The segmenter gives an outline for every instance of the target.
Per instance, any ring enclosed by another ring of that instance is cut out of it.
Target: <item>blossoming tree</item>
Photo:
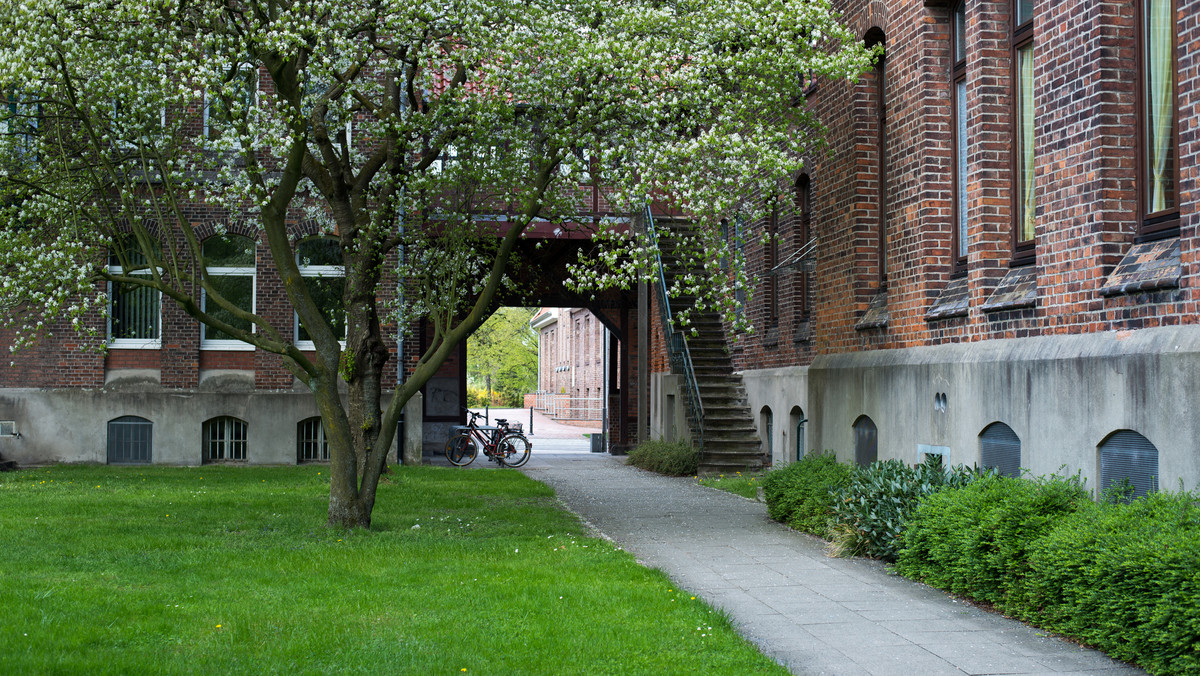
[[[5,0],[0,10],[0,84],[4,101],[0,121],[0,308],[23,344],[35,338],[49,320],[67,318],[86,331],[85,314],[107,308],[106,283],[154,289],[212,330],[276,355],[312,391],[323,421],[331,457],[330,524],[369,526],[377,485],[402,407],[479,324],[511,277],[512,253],[535,219],[570,221],[580,173],[589,170],[615,203],[633,211],[652,194],[691,215],[709,249],[720,245],[711,225],[717,215],[756,208],[741,202],[747,194],[771,194],[799,170],[802,155],[819,146],[818,124],[806,114],[800,90],[805,77],[852,78],[869,66],[871,56],[821,0],[733,0],[722,2],[639,0],[105,0]],[[230,221],[252,227],[268,247],[282,287],[315,350],[299,350],[295,336],[239,303],[211,270],[188,206],[200,203],[222,208]],[[343,314],[331,315],[305,280],[289,223],[314,222],[336,243]],[[409,326],[414,317],[426,317],[433,336],[407,379],[386,397],[384,324]],[[594,289],[630,281],[621,257],[644,252],[644,243],[610,232],[599,235],[600,253],[576,266],[577,284]],[[479,217],[503,204],[507,219],[485,226]]]

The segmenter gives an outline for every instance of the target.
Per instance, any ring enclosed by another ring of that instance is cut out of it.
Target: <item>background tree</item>
[[[468,368],[468,385],[487,390],[489,385],[501,406],[523,406],[523,395],[535,391],[537,384],[538,349],[538,336],[529,323],[535,312],[536,308],[502,307],[484,322],[467,340]]]
[[[655,194],[695,217],[706,248],[716,248],[715,215],[761,208],[741,201],[787,184],[819,140],[799,93],[802,74],[853,78],[869,66],[870,53],[837,21],[825,0],[750,0],[663,3],[656,0],[410,0],[112,0],[102,3],[3,0],[0,11],[0,91],[6,92],[1,140],[0,303],[24,343],[37,335],[49,318],[68,318],[85,331],[88,311],[108,308],[104,283],[153,289],[210,328],[275,354],[314,394],[331,451],[330,524],[369,526],[376,488],[403,405],[485,318],[498,292],[510,281],[511,254],[533,219],[569,220],[575,208],[571,184],[588,156],[612,203],[633,210]],[[276,326],[230,297],[211,274],[188,205],[220,205],[229,220],[254,229],[269,249],[272,268],[316,353],[300,351],[290,326]],[[425,352],[390,398],[384,397],[387,322],[404,328],[425,317],[432,332]],[[598,253],[579,267],[580,284],[594,288],[631,281],[623,257],[644,255],[645,243],[611,231],[598,237]],[[292,224],[316,223],[335,243],[324,249],[345,281],[316,282],[302,274]],[[478,217],[503,207],[504,223]],[[322,306],[335,295],[342,301],[335,313]],[[390,293],[397,280],[407,280],[405,294]]]

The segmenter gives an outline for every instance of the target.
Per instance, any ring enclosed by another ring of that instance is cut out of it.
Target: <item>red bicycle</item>
[[[532,445],[521,432],[519,422],[511,425],[507,420],[498,418],[495,426],[480,426],[475,421],[482,415],[472,411],[468,411],[471,417],[467,426],[454,428],[445,448],[445,454],[450,463],[457,466],[465,466],[474,461],[481,446],[486,457],[502,467],[520,467],[528,461]]]

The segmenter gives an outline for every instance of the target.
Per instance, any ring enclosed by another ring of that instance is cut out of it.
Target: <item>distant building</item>
[[[603,408],[605,361],[605,339],[607,332],[596,315],[586,308],[541,308],[529,323],[539,336],[538,390],[529,403],[556,420],[600,422]]]

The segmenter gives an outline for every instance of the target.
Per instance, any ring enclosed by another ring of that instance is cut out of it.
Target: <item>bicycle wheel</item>
[[[447,442],[445,448],[445,456],[450,463],[457,466],[464,466],[469,464],[474,461],[478,450],[477,445],[470,435],[465,433],[452,436]]]
[[[520,434],[513,433],[504,437],[500,442],[497,447],[503,465],[510,467],[519,467],[525,464],[529,459],[531,447],[530,442]]]

